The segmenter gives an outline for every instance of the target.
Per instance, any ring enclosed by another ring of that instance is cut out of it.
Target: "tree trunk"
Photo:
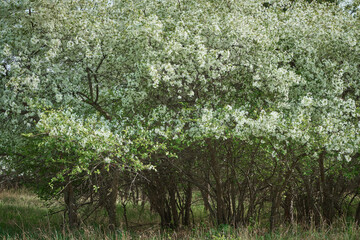
[[[355,221],[358,225],[360,222],[360,200],[359,202],[356,210],[355,217]]]
[[[293,223],[293,196],[292,189],[290,188],[286,191],[285,195],[284,206],[283,204],[284,210],[284,220],[288,223]]]
[[[323,216],[325,220],[327,223],[331,223],[334,216],[334,205],[333,200],[330,193],[330,186],[328,187],[326,183],[325,173],[324,160],[326,152],[324,150],[320,155],[318,161],[319,165],[320,177],[320,191],[322,199],[322,210]]]
[[[176,229],[178,228],[179,224],[179,218],[177,209],[175,193],[175,189],[173,189],[177,186],[170,186],[169,190],[170,204],[172,219],[172,224],[171,228]]]
[[[78,226],[78,219],[77,214],[76,199],[74,193],[73,186],[71,182],[70,181],[69,177],[67,177],[67,181],[68,183],[64,190],[64,200],[66,205],[66,209],[68,216],[68,220],[69,228],[72,229]]]
[[[105,208],[108,214],[109,222],[109,228],[112,232],[113,231],[118,227],[117,215],[116,210],[116,203],[118,195],[119,179],[119,175],[118,168],[115,166],[110,166],[110,168],[108,172],[106,172],[109,178],[106,182],[107,187],[105,185],[106,192],[104,195],[105,199],[103,199],[104,201]]]
[[[218,225],[222,224],[226,224],[225,209],[223,198],[222,186],[221,179],[221,170],[216,158],[216,150],[215,143],[214,143],[210,140],[207,141],[208,144],[210,156],[210,164],[211,162],[213,176],[215,180],[215,192],[216,200],[215,198],[216,204],[216,217],[217,223]]]
[[[191,205],[192,203],[192,186],[190,182],[189,182],[185,192],[186,196],[185,203],[185,211],[183,221],[183,225],[185,226],[189,226],[190,224]]]
[[[273,231],[275,227],[278,223],[279,214],[278,209],[280,204],[279,197],[279,191],[276,189],[274,189],[271,194],[271,204],[270,221],[270,231]]]

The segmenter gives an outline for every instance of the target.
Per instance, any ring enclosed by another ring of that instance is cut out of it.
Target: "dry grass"
[[[90,239],[198,239],[213,239],[217,240],[232,239],[250,240],[257,239],[317,239],[340,239],[355,240],[360,239],[360,228],[355,224],[340,220],[330,226],[323,224],[319,227],[298,225],[282,226],[275,232],[269,233],[265,227],[251,227],[235,229],[227,225],[216,228],[204,223],[191,229],[186,228],[175,231],[161,231],[158,225],[158,221],[157,216],[153,214],[147,209],[141,212],[135,207],[129,208],[128,213],[129,221],[133,223],[132,227],[126,231],[121,227],[115,232],[110,232],[100,224],[102,220],[98,222],[94,218],[94,224],[82,225],[77,231],[71,231],[62,225],[63,221],[61,213],[49,217],[43,201],[27,190],[22,189],[20,190],[12,190],[0,191],[0,239]],[[199,219],[203,219],[205,216],[195,216]],[[121,208],[119,208],[119,216],[121,216]],[[204,213],[199,209],[199,215]],[[193,213],[197,213],[196,208]],[[139,214],[142,214],[139,219]]]

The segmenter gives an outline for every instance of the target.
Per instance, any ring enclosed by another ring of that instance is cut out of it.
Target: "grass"
[[[244,240],[261,239],[263,240],[278,239],[340,239],[355,240],[360,239],[360,229],[356,224],[340,220],[330,226],[324,224],[316,229],[314,226],[305,227],[300,225],[284,226],[280,226],[276,232],[269,233],[265,227],[251,227],[235,229],[227,225],[223,225],[218,227],[213,227],[207,221],[207,216],[202,205],[195,205],[193,210],[196,221],[200,223],[192,228],[183,228],[176,231],[161,231],[159,227],[159,219],[157,215],[149,210],[149,206],[131,205],[127,205],[127,215],[130,227],[126,229],[122,220],[122,226],[115,232],[111,233],[107,229],[102,227],[102,223],[106,220],[106,215],[104,211],[98,211],[85,224],[75,231],[69,231],[63,224],[63,217],[61,213],[48,216],[48,210],[43,202],[33,194],[25,190],[7,190],[0,192],[0,239],[73,239],[187,239],[213,239],[217,240],[234,239]],[[119,218],[122,218],[124,209],[119,204],[118,209]]]
[[[16,191],[12,190],[13,191],[0,191],[0,236],[5,235],[3,234],[11,235],[34,230],[35,229],[50,229],[52,225],[56,224],[62,221],[59,215],[48,217],[48,210],[45,206],[43,202],[34,195],[30,193],[25,190]]]

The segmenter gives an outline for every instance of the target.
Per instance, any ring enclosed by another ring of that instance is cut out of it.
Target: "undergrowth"
[[[101,210],[97,212],[77,229],[70,231],[64,224],[63,215],[60,213],[50,215],[45,203],[29,192],[25,190],[9,190],[0,192],[0,239],[54,239],[58,240],[77,239],[189,239],[212,239],[216,240],[235,239],[243,240],[258,239],[342,239],[355,240],[360,239],[360,229],[355,223],[340,219],[331,225],[322,224],[321,226],[293,224],[281,226],[272,233],[268,232],[267,228],[263,226],[253,226],[238,228],[234,228],[228,225],[222,225],[215,227],[210,223],[206,221],[206,214],[201,206],[195,206],[193,211],[197,222],[201,223],[188,228],[181,228],[176,231],[170,230],[161,230],[159,226],[159,219],[155,213],[152,213],[147,205],[127,205],[128,228],[127,229],[122,218],[121,220],[121,227],[114,232],[109,231],[102,223],[106,218],[105,212]],[[119,204],[118,209],[119,218],[121,218],[123,213],[123,207]]]

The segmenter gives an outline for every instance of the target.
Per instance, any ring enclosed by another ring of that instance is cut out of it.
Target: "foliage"
[[[0,3],[1,16],[0,29],[2,37],[0,41],[1,76],[0,127],[0,158],[19,172],[38,179],[35,186],[41,186],[41,192],[52,196],[63,192],[72,197],[72,184],[75,184],[75,195],[82,193],[85,185],[89,196],[99,189],[99,202],[112,214],[121,180],[127,182],[125,193],[135,185],[141,187],[156,210],[161,216],[163,226],[178,227],[180,218],[188,225],[193,187],[199,189],[212,219],[218,224],[250,224],[267,201],[272,205],[270,212],[270,229],[278,223],[281,204],[287,213],[295,200],[299,204],[296,209],[303,220],[315,214],[318,221],[322,216],[331,221],[335,214],[335,207],[341,216],[341,209],[347,195],[358,196],[358,186],[360,130],[359,119],[360,73],[359,18],[334,4],[304,1],[276,0],[267,5],[260,1],[189,1],[153,0],[111,1],[105,0],[83,1],[7,0]],[[67,206],[70,215],[72,205],[78,205],[70,196]],[[141,170],[143,180],[130,179]],[[102,197],[116,195],[111,204]],[[287,195],[291,205],[284,203]],[[318,215],[317,206],[323,211]],[[243,206],[248,206],[246,214]]]

